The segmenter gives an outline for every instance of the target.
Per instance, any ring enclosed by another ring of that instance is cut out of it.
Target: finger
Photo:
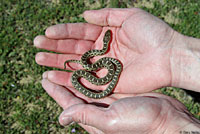
[[[85,19],[88,23],[90,23],[103,26],[111,26],[120,27],[126,19],[127,19],[132,15],[138,12],[139,11],[141,10],[137,8],[125,9],[109,8],[104,8],[106,9],[96,10],[91,10],[85,11],[83,15]]]
[[[71,87],[72,85],[70,80],[72,73],[65,72],[61,71],[47,71],[45,72],[44,72],[42,76],[43,76],[43,79],[47,79],[52,82],[58,85],[61,85],[66,87],[69,86]]]
[[[59,83],[62,83],[63,78],[61,77],[53,77],[47,73],[52,72],[53,75],[53,72],[55,73],[57,71],[46,71],[48,72],[43,73],[43,79],[42,83],[47,81],[49,83],[53,83],[49,86],[52,86],[54,83],[55,87],[58,86]],[[76,98],[81,98],[85,100],[88,100],[88,98],[83,95],[79,92],[73,88],[66,86],[64,87],[68,87],[67,89],[63,87],[60,86],[60,87],[58,87],[59,89],[61,87],[62,89],[63,90],[65,90],[63,92],[67,92],[68,96],[71,95],[69,96],[73,96],[70,98],[74,98],[76,95]],[[57,98],[55,97],[59,95],[52,93],[53,92],[49,89],[44,87],[46,85],[42,86],[45,88],[43,89],[46,89],[50,96],[54,98],[54,100],[55,100],[60,104],[59,102],[63,103],[61,102],[63,99],[63,101],[65,100],[61,97],[59,98],[62,98],[61,101],[58,100],[61,100]],[[70,79],[67,75],[63,77],[68,77],[68,80],[71,85],[69,78]],[[64,95],[64,93],[60,92],[61,94],[60,96]],[[64,108],[67,108],[62,106],[64,105],[60,105]],[[58,72],[57,75],[59,75]],[[45,83],[44,83],[44,84],[48,85]],[[74,104],[73,102],[72,104]],[[65,104],[64,106],[66,106]],[[56,79],[57,78],[59,79]]]
[[[73,86],[71,82],[72,73],[60,71],[48,71],[43,74],[43,78],[50,80],[50,81],[59,85],[62,85],[68,87],[73,88]],[[104,89],[108,86],[107,85],[101,86],[97,86],[93,84],[92,84],[85,79],[82,79],[81,77],[80,82],[80,83],[84,85],[85,87],[95,90],[106,90]],[[75,93],[74,90],[73,92]]]
[[[40,52],[41,53],[36,54],[36,55],[35,59],[38,64],[48,66],[60,68],[64,68],[64,62],[69,59],[74,59],[78,60],[80,56],[74,55],[68,55],[56,54]],[[51,71],[49,72],[48,73],[48,79],[49,79],[54,82],[61,85],[69,86],[73,87],[72,86],[70,82],[71,73],[67,72],[55,71]],[[84,79],[80,79],[81,83],[86,83],[84,84],[88,86],[87,87],[97,90],[101,90],[105,89],[106,86],[107,88],[107,85],[101,86],[96,86],[92,84],[86,80]],[[66,66],[66,69],[68,69],[72,70],[71,66],[72,67],[76,70],[82,68],[80,64],[72,63],[71,62],[69,66]],[[99,71],[95,74],[99,77],[102,77],[106,75],[107,74],[107,70],[105,69],[103,69]],[[61,78],[63,79],[60,79]]]
[[[95,99],[89,98],[81,93],[73,87],[71,83],[71,79],[72,73],[65,72],[61,71],[47,71],[43,73],[43,79],[47,79],[52,82],[56,84],[64,86],[68,89],[77,97],[81,98],[85,100],[87,100],[88,103],[91,103],[95,105],[100,105],[106,107],[110,104],[117,100],[119,98],[115,97],[115,94],[109,96],[101,99]],[[87,86],[85,87],[87,87],[94,90],[105,90],[106,87],[100,87],[92,84],[86,80],[82,79],[81,78],[80,82],[85,84],[82,84]]]
[[[34,39],[34,45],[38,48],[46,49],[46,50],[62,53],[80,54],[82,54],[90,50],[91,50],[91,49],[94,44],[94,42],[93,41],[81,40],[70,39],[62,40],[58,40],[50,39],[44,36],[40,36],[42,35],[38,36]]]
[[[67,90],[67,89],[63,87],[53,83],[46,79],[43,79],[42,81],[42,85],[43,87],[50,96],[64,109],[65,109],[73,105],[83,103],[83,101],[75,97],[68,91]]]
[[[48,38],[57,39],[75,39],[90,40],[95,41],[99,36],[102,30],[102,27],[91,24],[83,23],[68,23],[66,24],[59,24],[51,26],[46,29],[45,34]]]
[[[130,97],[134,97],[138,95],[135,93],[116,93],[111,96],[115,101],[120,99]]]
[[[74,60],[78,60],[82,57],[81,56],[74,54],[65,54],[67,55],[61,54],[56,54],[43,52],[39,52],[38,54],[37,52],[35,59],[37,63],[37,64],[51,67],[62,68],[63,70],[64,66],[64,62],[67,60],[74,59]],[[79,68],[80,70],[81,66],[82,65],[74,63],[70,63],[69,66],[65,66],[67,67],[65,68],[70,70]]]
[[[74,105],[65,110],[60,116],[59,119],[60,124],[65,126],[66,125],[70,124],[73,121],[86,125],[87,125],[98,128],[102,128],[105,124],[105,120],[108,120],[108,116],[106,119],[105,113],[106,115],[105,109],[99,107],[93,106],[95,105],[83,104],[76,104],[78,105]],[[102,125],[103,123],[104,125]]]

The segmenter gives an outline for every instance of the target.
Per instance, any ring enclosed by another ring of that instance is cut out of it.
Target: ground
[[[34,59],[36,52],[42,51],[33,47],[33,41],[34,37],[40,34],[44,34],[45,29],[49,26],[55,24],[62,23],[85,22],[81,15],[85,10],[102,8],[107,7],[127,8],[138,7],[143,9],[158,17],[168,23],[172,28],[185,35],[200,38],[200,0],[118,0],[42,0],[17,0],[0,0],[0,133],[11,134],[19,134],[23,133],[28,134],[32,134],[36,133],[45,134],[49,133],[56,134],[68,133],[81,134],[87,133],[76,124],[65,127],[60,126],[58,122],[58,117],[62,110],[53,99],[51,99],[43,89],[40,82],[42,73],[47,70],[51,70],[53,68],[44,67],[37,65]],[[169,87],[157,90],[156,92],[160,92],[178,99],[185,104],[188,109],[196,118],[200,119],[200,102],[198,93],[191,92],[181,89]]]

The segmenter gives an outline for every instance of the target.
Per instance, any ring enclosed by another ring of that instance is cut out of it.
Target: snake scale
[[[81,93],[90,98],[99,99],[108,96],[113,90],[118,82],[119,76],[122,70],[122,64],[116,59],[109,57],[104,57],[92,64],[88,63],[89,58],[96,56],[104,55],[107,51],[112,38],[112,34],[111,30],[107,30],[105,33],[103,40],[103,48],[100,50],[95,50],[97,49],[87,51],[82,55],[81,60],[68,60],[64,62],[64,69],[66,69],[66,64],[70,62],[72,62],[77,63],[82,65],[83,69],[79,70],[71,71],[73,70],[67,70],[73,72],[71,79],[72,84],[76,90],[77,90]],[[90,89],[87,88],[80,83],[79,80],[82,76],[84,78],[87,80],[91,83],[97,85],[104,85],[108,83],[109,83],[108,87],[104,90],[102,91],[98,91]],[[100,78],[97,77],[91,74],[93,73],[90,72],[95,71],[101,69],[101,68],[105,68],[108,69],[108,73],[104,77]]]

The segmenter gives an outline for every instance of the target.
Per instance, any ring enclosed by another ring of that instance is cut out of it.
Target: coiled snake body
[[[104,97],[110,94],[115,87],[117,82],[119,78],[119,76],[122,70],[122,66],[120,62],[117,60],[113,58],[109,57],[104,57],[92,64],[90,64],[87,62],[89,58],[96,56],[99,56],[105,54],[111,41],[112,32],[109,30],[105,33],[103,40],[103,49],[99,50],[92,50],[88,51],[82,55],[81,60],[69,60],[65,61],[64,65],[64,69],[66,69],[66,63],[71,62],[77,63],[81,64],[84,69],[78,70],[73,71],[73,73],[71,79],[72,84],[74,87],[76,89],[81,93],[90,98],[99,99]],[[78,79],[82,77],[84,78],[93,84],[98,85],[104,85],[108,83],[109,83],[108,87],[104,90],[100,92],[89,89],[83,86],[78,80]],[[106,68],[109,70],[108,71],[107,75],[102,78],[98,78],[91,74],[89,71],[95,71],[102,68]]]

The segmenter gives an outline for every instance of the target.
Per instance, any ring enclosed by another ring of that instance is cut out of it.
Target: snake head
[[[103,40],[104,43],[109,43],[110,39],[111,41],[112,31],[111,30],[107,30],[105,33]]]

